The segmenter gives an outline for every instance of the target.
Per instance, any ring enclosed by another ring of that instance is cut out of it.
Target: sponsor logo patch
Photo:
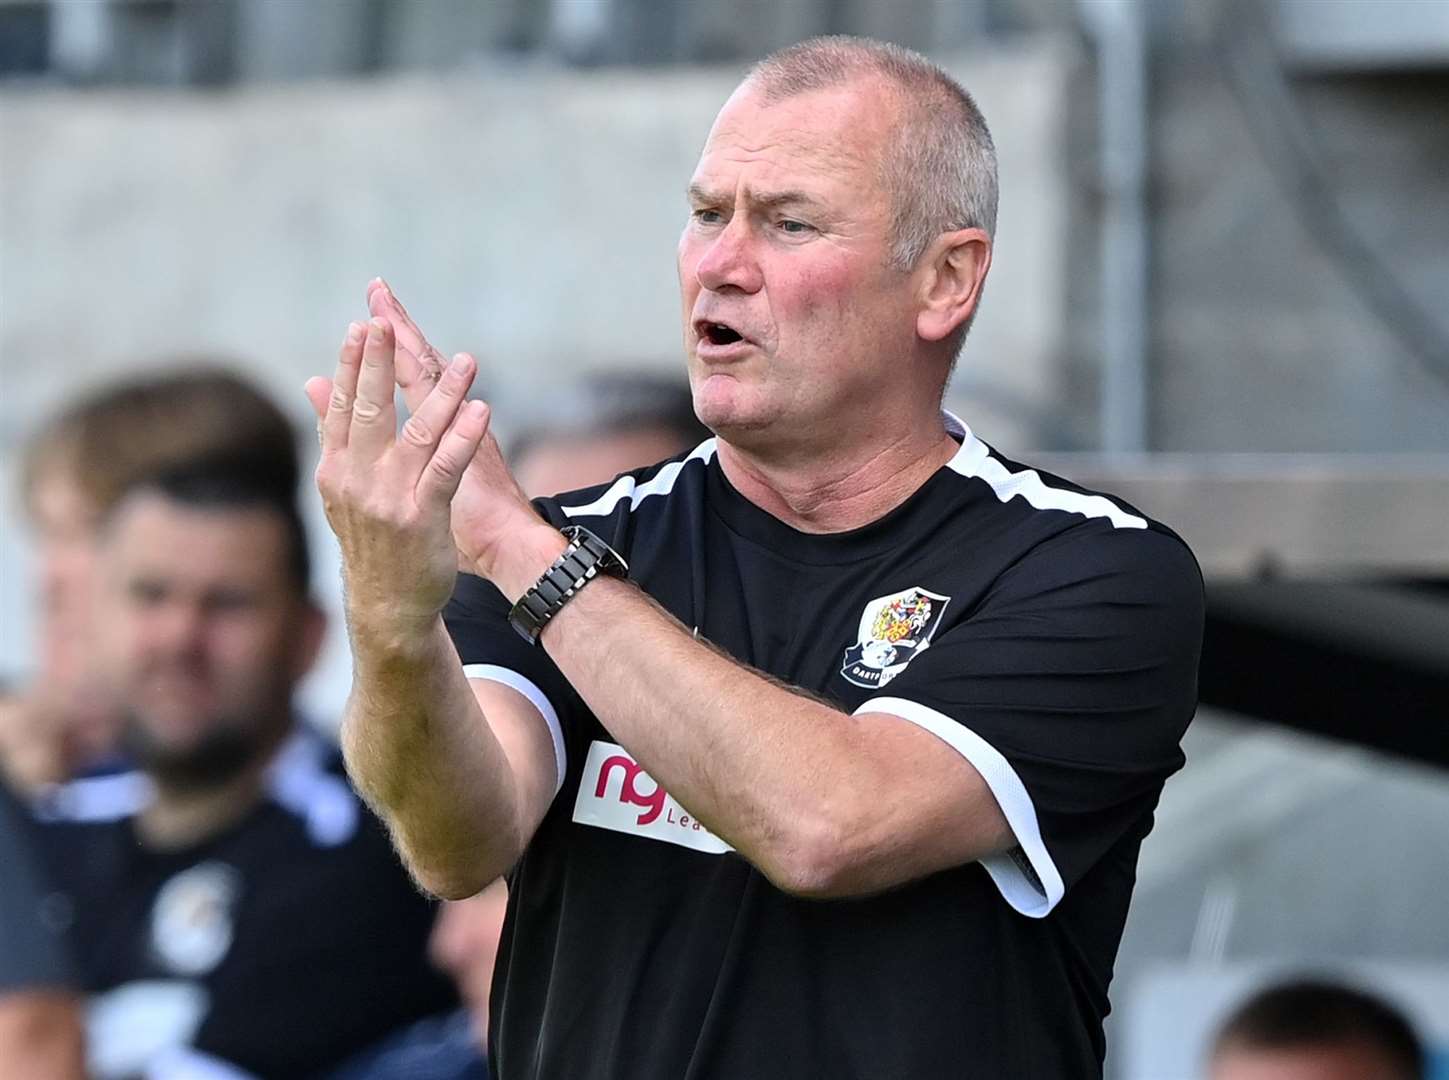
[[[878,598],[866,604],[859,626],[857,642],[845,650],[841,673],[852,684],[870,689],[881,689],[901,673],[914,657],[927,648],[951,598],[917,587]]]
[[[575,804],[573,820],[579,823],[684,846],[706,853],[719,854],[733,850],[731,846],[708,830],[674,799],[617,744],[595,740],[590,746]]]

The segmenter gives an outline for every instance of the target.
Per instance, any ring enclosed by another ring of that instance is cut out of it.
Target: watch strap
[[[599,575],[624,576],[629,568],[624,560],[596,535],[581,526],[570,525],[560,530],[570,544],[510,610],[509,622],[524,639],[535,645],[544,627],[581,588]]]

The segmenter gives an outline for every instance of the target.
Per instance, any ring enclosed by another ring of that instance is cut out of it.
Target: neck
[[[839,445],[848,435],[833,440],[837,444],[802,462],[797,453],[788,464],[751,453],[720,439],[717,447],[720,464],[731,484],[748,500],[797,530],[810,533],[845,532],[871,523],[903,503],[959,450],[938,413],[930,424],[905,425],[897,437],[844,450]]]
[[[156,778],[156,796],[137,816],[137,829],[140,840],[147,847],[160,850],[173,850],[197,844],[217,835],[241,819],[254,808],[261,798],[266,771],[274,755],[275,745],[271,745],[238,773],[226,780],[203,787],[184,787],[164,783]]]

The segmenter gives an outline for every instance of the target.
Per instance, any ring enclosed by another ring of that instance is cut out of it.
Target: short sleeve
[[[1180,739],[1196,707],[1196,677],[1203,622],[1203,588],[1196,562],[1181,541],[1166,531],[1118,528],[1093,520],[1039,547],[1004,574],[972,612],[937,636],[898,677],[855,711],[892,713],[931,731],[969,759],[989,785],[1019,844],[1013,852],[982,861],[1006,901],[1025,916],[1042,917],[1118,842],[1152,812],[1165,779],[1183,765]]]
[[[555,753],[557,776],[555,792],[561,787],[567,772],[567,727],[573,691],[543,648],[525,641],[508,622],[509,603],[494,585],[478,576],[460,573],[453,595],[442,616],[469,679],[482,679],[507,685],[527,698],[538,710],[548,726]]]
[[[0,783],[0,891],[0,993],[28,989],[65,987],[74,985],[74,974],[57,923],[45,917],[45,902],[48,892],[33,855],[25,812]]]

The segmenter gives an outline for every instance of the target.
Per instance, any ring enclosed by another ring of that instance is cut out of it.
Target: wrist
[[[367,660],[405,659],[424,655],[431,649],[434,635],[441,624],[441,613],[423,615],[400,613],[395,609],[371,608],[349,605],[346,612],[348,631],[356,661],[361,665]]]
[[[500,551],[492,569],[484,575],[499,589],[510,604],[515,603],[532,587],[566,549],[569,542],[558,529],[540,520],[536,525],[520,531]]]

